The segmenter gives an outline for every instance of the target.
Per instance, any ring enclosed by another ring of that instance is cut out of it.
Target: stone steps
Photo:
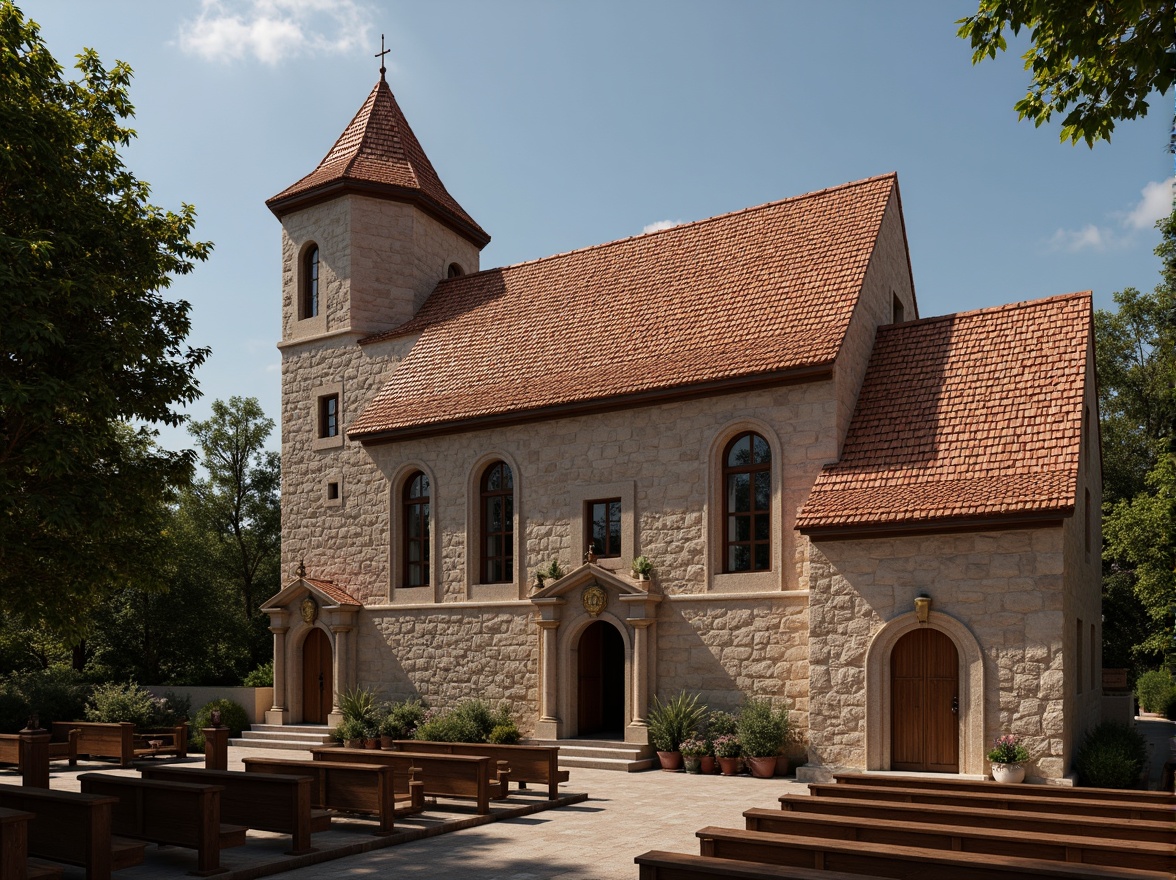
[[[307,750],[311,748],[333,745],[328,725],[288,725],[254,724],[238,738],[230,739],[230,745],[238,747],[283,750]]]
[[[612,770],[624,772],[637,772],[658,766],[656,755],[651,747],[609,740],[566,739],[555,741],[532,741],[539,745],[560,746],[559,767],[564,768],[578,768]]]

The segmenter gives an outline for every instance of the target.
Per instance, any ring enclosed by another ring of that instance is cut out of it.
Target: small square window
[[[329,481],[327,484],[326,494],[327,500],[339,500],[339,483],[336,481]]]
[[[594,500],[586,502],[585,518],[586,528],[585,545],[593,551],[600,558],[619,557],[621,553],[621,498]]]

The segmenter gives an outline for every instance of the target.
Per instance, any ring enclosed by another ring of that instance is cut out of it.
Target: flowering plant
[[[742,748],[738,737],[733,734],[724,734],[715,738],[713,742],[713,746],[716,757],[723,758],[736,758],[740,755]]]
[[[1030,756],[1026,748],[1021,744],[1019,736],[1007,734],[997,738],[994,742],[994,746],[987,754],[987,758],[991,763],[1008,764],[1018,764],[1029,760]]]
[[[679,750],[685,758],[694,758],[704,756],[709,752],[705,741],[697,737],[692,737],[679,744]]]

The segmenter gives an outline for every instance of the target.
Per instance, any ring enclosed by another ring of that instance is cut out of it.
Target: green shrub
[[[190,726],[189,732],[190,740],[196,749],[203,750],[205,740],[201,729],[211,726],[211,716],[214,709],[220,709],[222,725],[229,728],[231,737],[239,737],[242,731],[250,725],[246,710],[235,702],[226,698],[218,698],[204,705],[196,714]]]
[[[132,722],[139,728],[153,727],[160,708],[151,693],[134,682],[123,684],[113,682],[96,686],[93,691],[90,699],[85,705],[85,717],[87,721],[108,723],[121,722]]]
[[[1168,720],[1176,721],[1176,687],[1173,687],[1168,693],[1161,711]]]
[[[376,694],[372,689],[357,687],[340,692],[338,700],[340,711],[345,719],[359,721],[365,728],[378,729],[379,723],[379,711]]]
[[[243,686],[256,688],[273,686],[273,661],[270,660],[254,669],[245,676],[243,682]]]
[[[421,699],[412,699],[392,704],[380,722],[379,731],[382,736],[388,736],[398,739],[404,739],[413,738],[418,727],[422,723],[428,707]]]
[[[0,688],[0,733],[9,734],[16,733],[23,729],[31,713],[31,707],[28,701],[18,688],[9,682],[5,682]]]
[[[772,757],[780,754],[788,736],[789,725],[787,709],[775,710],[767,700],[753,700],[748,702],[740,712],[737,729],[737,734],[743,750],[743,754],[749,757]]]
[[[706,706],[700,704],[698,694],[688,695],[683,691],[676,696],[663,703],[656,695],[651,702],[648,719],[650,742],[657,751],[670,752],[678,750],[679,744],[693,736],[706,716]]]
[[[37,713],[41,727],[48,729],[53,721],[77,720],[83,717],[86,699],[90,689],[80,674],[69,668],[53,668],[46,670],[29,671],[13,674],[0,683],[0,733],[14,733],[24,728],[32,714]]]
[[[521,738],[521,733],[513,720],[508,723],[501,723],[495,726],[490,732],[487,738],[487,742],[494,744],[506,744],[508,745],[517,744]]]
[[[1146,740],[1130,725],[1107,721],[1098,725],[1087,734],[1076,754],[1075,764],[1080,784],[1088,787],[1133,788],[1137,783],[1147,759]]]
[[[426,741],[449,742],[483,742],[482,733],[477,724],[472,718],[460,714],[453,710],[438,713],[425,719],[415,732],[415,738]]]
[[[346,718],[333,729],[331,734],[333,738],[340,742],[364,738],[365,732],[363,722],[353,718]]]
[[[1155,713],[1162,712],[1168,695],[1173,687],[1173,682],[1170,674],[1165,670],[1151,670],[1140,675],[1136,683],[1136,692],[1141,708],[1145,711]]]

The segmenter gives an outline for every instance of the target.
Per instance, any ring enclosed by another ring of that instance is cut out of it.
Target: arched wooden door
[[[903,636],[895,645],[891,655],[891,768],[895,770],[955,773],[959,771],[959,729],[958,725],[959,667],[958,651],[948,636],[938,630],[922,627]]]
[[[618,630],[607,622],[598,620],[587,627],[580,638],[578,650],[578,732],[579,736],[594,735],[608,737],[623,734],[625,690],[624,685],[624,642]]]
[[[332,708],[333,695],[332,690],[332,651],[329,639],[324,631],[316,627],[308,635],[303,645],[302,688],[303,723],[314,724],[324,724]]]

